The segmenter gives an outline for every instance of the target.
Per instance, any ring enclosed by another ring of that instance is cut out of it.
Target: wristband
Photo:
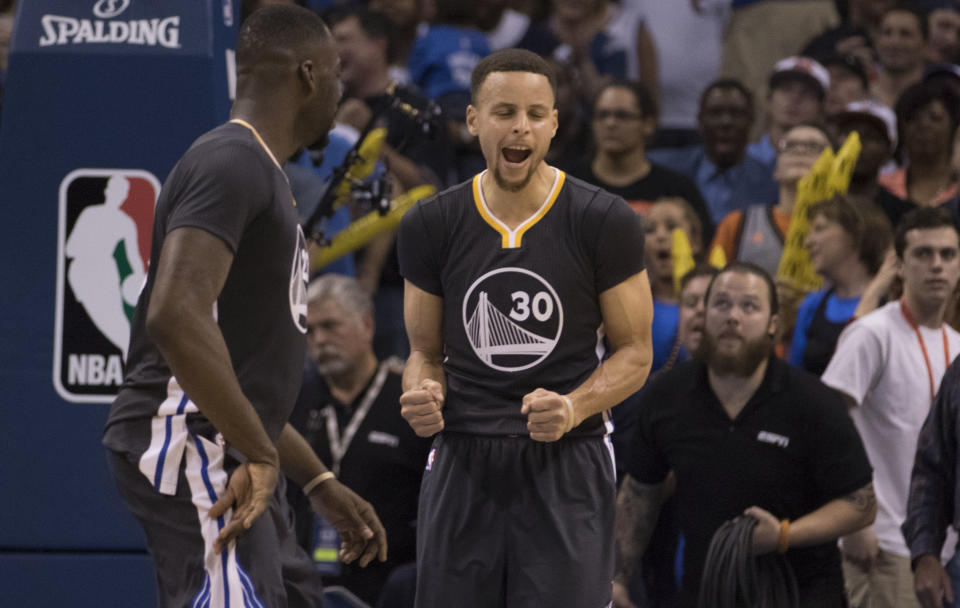
[[[790,526],[789,521],[785,519],[780,522],[780,531],[777,550],[777,554],[785,554],[789,547],[789,530]]]
[[[330,471],[325,472],[317,475],[306,484],[302,488],[304,495],[308,495],[314,489],[329,479],[333,479],[336,477],[334,473]]]
[[[560,397],[564,402],[566,406],[568,418],[567,424],[563,434],[565,434],[573,428],[575,419],[574,406],[573,408],[572,400],[567,396],[564,395]]]

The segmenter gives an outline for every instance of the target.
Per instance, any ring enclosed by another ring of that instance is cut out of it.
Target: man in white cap
[[[791,128],[801,123],[822,120],[824,109],[824,100],[830,85],[829,72],[819,63],[811,58],[795,56],[784,59],[776,63],[769,79],[767,102],[767,111],[768,129],[759,141],[748,146],[747,153],[760,161],[769,165],[772,173],[776,158],[776,145],[780,138]]]

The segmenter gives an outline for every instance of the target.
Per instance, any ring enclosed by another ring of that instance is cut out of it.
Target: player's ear
[[[311,59],[304,59],[299,65],[297,71],[298,78],[306,91],[313,93],[319,87],[317,78],[316,67]]]
[[[552,110],[553,127],[552,130],[551,138],[555,136],[558,129],[559,120],[558,119],[558,110],[555,106]]]
[[[466,125],[471,135],[476,136],[478,135],[478,129],[479,111],[471,104],[467,106],[466,113]]]
[[[780,318],[779,314],[772,314],[768,326],[768,333],[772,338],[776,338],[778,334],[779,329],[780,325]]]

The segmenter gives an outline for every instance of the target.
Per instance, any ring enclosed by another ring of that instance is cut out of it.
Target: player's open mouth
[[[521,164],[532,154],[532,149],[520,146],[510,146],[502,149],[503,158],[509,163],[514,164]]]

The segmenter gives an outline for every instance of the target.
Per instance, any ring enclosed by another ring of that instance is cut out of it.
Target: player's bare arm
[[[285,474],[302,488],[313,482],[307,496],[314,511],[321,515],[337,529],[342,539],[340,559],[344,564],[359,560],[360,566],[366,566],[376,557],[382,562],[387,559],[387,542],[386,533],[372,506],[331,475],[319,482],[314,481],[329,471],[318,457],[304,437],[288,423],[282,430],[278,443],[281,468]]]
[[[524,397],[521,411],[528,416],[528,426],[532,439],[542,441],[555,441],[584,420],[619,403],[642,387],[650,371],[653,357],[651,331],[653,303],[647,272],[643,271],[598,295],[606,335],[613,354],[593,372],[584,383],[566,396],[542,389],[537,389]]]
[[[405,281],[404,296],[404,317],[411,350],[403,375],[404,393],[400,396],[401,414],[419,436],[425,437],[432,436],[443,429],[442,410],[445,392],[445,384],[443,370],[442,315],[443,299],[414,286],[410,281]]]
[[[788,547],[804,547],[830,542],[872,524],[876,515],[877,505],[872,482],[845,496],[831,501],[821,507],[789,524],[788,539]],[[772,514],[758,507],[754,506],[746,510],[746,514],[756,517],[759,523],[754,531],[754,553],[759,554],[768,553],[778,549],[782,532],[781,521]]]
[[[221,540],[226,541],[250,526],[267,506],[276,484],[278,472],[278,453],[266,432],[253,406],[243,394],[233,368],[227,347],[212,312],[232,264],[233,256],[225,242],[202,229],[184,227],[175,229],[166,236],[160,255],[155,283],[149,305],[146,324],[148,333],[161,352],[183,390],[231,445],[247,458],[236,484],[232,478],[227,490],[210,511],[212,518],[222,514],[235,502],[234,518],[222,531]]]

